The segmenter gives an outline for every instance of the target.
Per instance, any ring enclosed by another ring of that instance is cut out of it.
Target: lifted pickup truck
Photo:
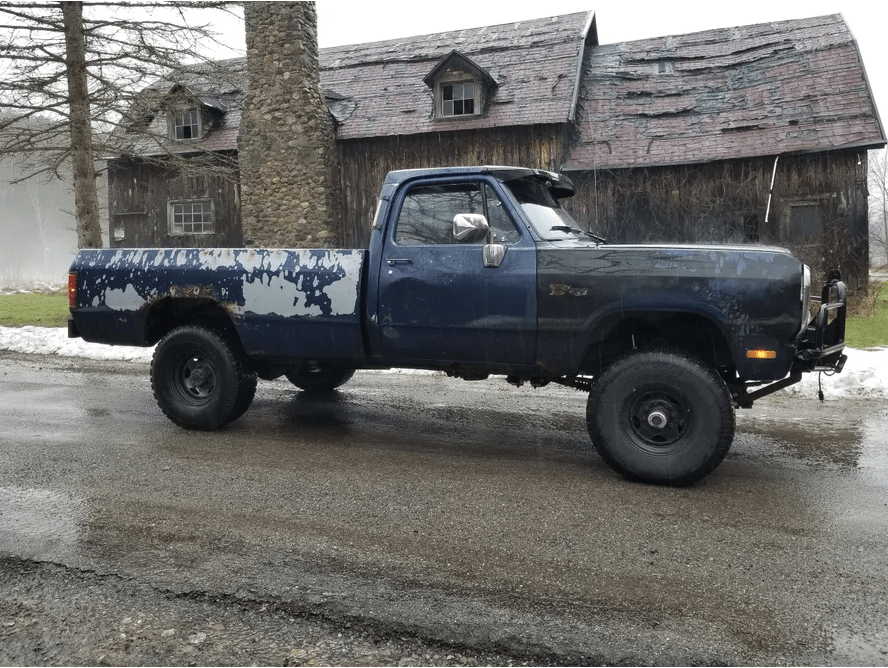
[[[809,315],[810,271],[785,249],[743,246],[612,245],[579,227],[558,202],[574,193],[570,180],[556,173],[513,167],[463,167],[390,172],[382,187],[368,250],[214,249],[81,250],[71,267],[69,335],[93,342],[148,346],[158,343],[151,367],[152,391],[163,413],[183,428],[211,430],[236,420],[250,407],[258,379],[285,376],[303,391],[330,391],[346,382],[356,369],[406,367],[438,370],[472,381],[497,373],[516,385],[558,383],[588,392],[587,423],[592,442],[607,463],[629,479],[675,485],[687,485],[712,471],[722,461],[734,438],[734,410],[800,380],[803,371],[840,371],[844,363],[845,287],[836,271],[822,290],[820,307],[813,319]]]

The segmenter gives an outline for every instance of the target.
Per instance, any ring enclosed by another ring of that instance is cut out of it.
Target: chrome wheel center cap
[[[658,429],[662,429],[666,426],[668,421],[666,416],[663,412],[659,411],[653,411],[648,415],[647,420],[648,424],[652,427]]]

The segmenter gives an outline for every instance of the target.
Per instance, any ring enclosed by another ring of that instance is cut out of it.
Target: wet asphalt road
[[[584,422],[585,395],[565,388],[515,389],[501,380],[468,383],[439,376],[360,373],[342,391],[311,400],[281,381],[261,383],[255,404],[242,419],[215,434],[183,431],[167,421],[153,403],[145,365],[0,354],[0,663],[466,664],[493,663],[888,665],[888,402],[773,397],[738,415],[737,438],[725,461],[710,477],[687,489],[634,485],[613,474],[589,448]]]

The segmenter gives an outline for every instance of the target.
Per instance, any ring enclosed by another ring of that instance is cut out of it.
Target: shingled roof
[[[493,26],[432,34],[371,43],[321,49],[319,55],[322,87],[354,102],[351,113],[338,117],[337,138],[346,139],[494,127],[568,122],[574,119],[581,66],[585,45],[598,43],[592,14],[586,12]],[[490,74],[497,86],[486,114],[463,119],[434,120],[433,90],[423,81],[440,61],[456,50]]]
[[[117,151],[133,155],[147,156],[236,150],[240,122],[247,83],[245,58],[236,58],[197,65],[188,66],[168,80],[160,80],[140,91],[127,115],[108,137],[108,144]],[[217,111],[213,126],[203,139],[184,141],[169,140],[166,115],[162,112],[166,99],[177,91],[184,92],[203,105]]]
[[[679,164],[775,154],[885,145],[885,138],[857,46],[841,14],[738,27],[596,47],[584,65],[578,127],[580,136],[569,155],[564,169],[577,170]]]
[[[569,122],[575,117],[582,59],[587,45],[597,44],[593,13],[584,12],[514,23],[323,49],[319,53],[321,83],[328,106],[337,121],[337,139],[348,139],[491,127]],[[180,75],[175,79],[205,104],[207,97],[224,99],[225,113],[219,124],[202,141],[176,142],[165,139],[165,127],[158,118],[146,132],[116,132],[112,140],[126,153],[146,155],[176,152],[234,150],[246,86],[245,59],[230,59],[213,68],[202,67]],[[433,90],[425,80],[441,61],[456,51],[487,72],[496,86],[485,115],[439,120],[434,119]],[[162,81],[143,91],[142,106],[156,108],[159,97],[172,89],[173,81]],[[223,72],[224,83],[217,80]]]
[[[321,83],[327,104],[337,123],[338,140],[520,125],[577,122],[578,135],[569,150],[564,170],[682,164],[786,153],[885,145],[885,136],[855,41],[841,15],[836,15],[730,28],[599,46],[593,13],[579,13],[528,21],[319,50]],[[165,120],[155,117],[152,135],[117,131],[115,139],[122,152],[145,155],[173,152],[236,150],[240,116],[246,89],[245,59],[232,59],[190,72],[176,80],[203,103],[223,111],[209,134],[201,141],[175,142],[165,139]],[[424,81],[442,60],[457,51],[487,73],[496,84],[486,114],[435,120],[432,88]],[[173,82],[161,82],[144,91],[149,105],[172,90]]]

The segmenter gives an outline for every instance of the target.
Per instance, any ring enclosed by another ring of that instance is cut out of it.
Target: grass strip
[[[888,346],[888,284],[871,281],[869,303],[859,308],[856,314],[849,314],[846,323],[846,332],[845,341],[848,346],[856,348],[871,348],[881,346]]]
[[[5,295],[0,295],[0,326],[23,326],[62,327],[66,326],[68,311],[68,301],[66,292],[41,293],[34,292],[30,293],[16,293]]]

